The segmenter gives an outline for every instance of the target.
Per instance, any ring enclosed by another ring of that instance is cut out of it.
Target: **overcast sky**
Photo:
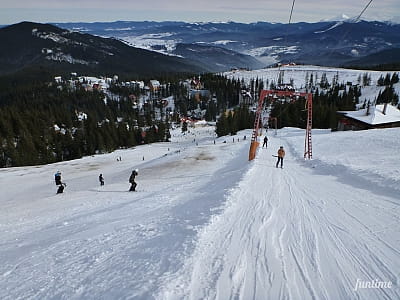
[[[46,22],[86,22],[123,20],[132,21],[163,21],[167,20],[195,22],[200,21],[234,21],[247,23],[261,21],[287,23],[289,19],[291,7],[293,0],[154,0],[148,1],[140,0],[0,0],[0,24],[11,24],[23,21]],[[317,22],[324,19],[332,19],[344,14],[350,17],[358,16],[370,0],[296,0],[291,22]],[[374,0],[362,16],[371,20],[398,20],[400,15],[400,0]]]

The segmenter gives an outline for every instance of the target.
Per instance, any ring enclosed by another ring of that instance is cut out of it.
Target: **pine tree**
[[[305,78],[305,82],[304,86],[306,89],[307,91],[309,87],[309,74],[307,70]]]
[[[390,75],[391,74],[387,73],[384,80],[384,85],[386,86],[390,85],[391,81]]]
[[[394,72],[392,75],[391,82],[390,81],[391,85],[393,85],[399,82],[399,77],[398,73]]]
[[[326,73],[323,73],[321,77],[320,86],[321,88],[325,89],[329,88],[329,83],[327,78]]]
[[[381,75],[378,80],[377,83],[378,86],[384,86],[384,80],[383,75]]]
[[[184,121],[182,123],[182,130],[181,128],[182,132],[183,133],[187,132],[188,128],[187,123],[188,122]]]
[[[278,85],[282,85],[284,82],[284,71],[280,71],[278,75]]]
[[[227,119],[225,115],[225,113],[221,113],[221,114],[216,124],[216,133],[218,137],[226,135],[229,133],[229,127]]]

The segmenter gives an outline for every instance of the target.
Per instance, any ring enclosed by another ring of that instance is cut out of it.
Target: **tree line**
[[[339,117],[336,111],[347,111],[356,110],[357,105],[360,104],[361,86],[367,86],[371,84],[371,77],[367,72],[359,76],[358,81],[359,85],[348,85],[344,83],[339,83],[339,77],[337,73],[333,78],[332,82],[328,82],[326,74],[322,74],[320,79],[314,78],[313,74],[306,74],[305,87],[312,93],[313,101],[313,128],[319,128],[323,129],[330,128],[334,131],[337,126]],[[306,101],[303,97],[298,99],[276,99],[272,102],[264,102],[264,109],[271,108],[270,117],[277,117],[277,124],[278,128],[287,127],[294,127],[305,128],[307,119]],[[394,105],[400,106],[399,98],[394,89],[393,85],[399,82],[399,77],[397,73],[393,73],[392,75],[388,74],[380,77],[377,83],[378,86],[385,86],[384,90],[380,92],[376,98],[371,100],[378,104],[383,103],[390,103]],[[236,127],[232,125],[233,114],[228,121],[229,114],[221,114],[217,127],[217,133],[225,134],[234,133]],[[267,83],[270,89],[276,89],[282,82],[283,73],[279,75],[277,84],[272,81]],[[256,97],[258,97],[257,89],[254,89],[254,83],[258,81],[258,77],[256,80],[252,79],[247,87],[251,90],[256,90]],[[231,129],[228,130],[220,130],[227,127]],[[262,86],[262,84],[257,84],[257,86]],[[274,124],[268,124],[270,127]]]
[[[170,137],[169,129],[171,122],[180,122],[182,117],[186,117],[195,109],[205,110],[204,118],[208,121],[217,121],[216,132],[218,136],[233,134],[242,129],[253,128],[255,114],[249,105],[239,105],[239,95],[243,89],[248,89],[257,103],[259,93],[265,85],[272,89],[276,88],[281,82],[264,82],[260,78],[252,79],[247,83],[242,80],[231,79],[219,74],[201,74],[201,81],[205,89],[209,91],[209,96],[191,97],[188,88],[180,77],[171,77],[163,83],[155,98],[151,97],[140,110],[135,103],[143,93],[137,86],[112,85],[110,89],[111,96],[96,90],[89,92],[80,87],[72,88],[66,84],[59,84],[37,81],[4,85],[0,90],[0,167],[18,166],[44,164],[79,158],[83,156],[112,151],[119,148],[133,147],[140,144],[164,141],[168,141]],[[319,84],[316,77],[306,74],[306,88],[313,93],[313,128],[337,128],[337,110],[355,110],[361,94],[360,85],[347,85],[340,83],[337,75],[329,84],[325,74],[321,76]],[[271,103],[264,103],[271,108],[270,116],[278,119],[278,127],[294,127],[305,128],[307,115],[305,99],[300,98],[295,101],[288,99],[277,99]],[[398,73],[383,76],[378,80],[378,84],[386,87],[375,99],[377,103],[392,103],[399,106],[398,96],[394,90],[393,85],[398,82]],[[171,96],[175,99],[175,110],[165,112],[161,98]],[[358,79],[365,85],[370,84],[370,77],[367,73]]]
[[[66,86],[44,83],[31,83],[23,86],[19,85],[0,92],[0,167],[18,166],[44,164],[65,160],[75,159],[87,155],[111,151],[121,147],[130,147],[140,144],[167,140],[168,136],[167,124],[154,120],[150,115],[150,111],[141,116],[133,107],[129,99],[123,97],[116,101],[105,101],[105,95],[99,91],[88,92],[81,88],[71,89]]]
[[[199,107],[206,110],[205,119],[215,122],[220,112],[237,105],[241,82],[218,75],[206,74],[201,77],[205,88],[210,91],[210,97],[191,98],[187,88],[180,77],[171,77],[161,85],[161,89],[139,110],[135,102],[144,93],[136,86],[111,85],[110,90],[111,96],[97,90],[87,91],[79,85],[73,88],[67,83],[57,84],[35,80],[3,85],[0,94],[0,167],[6,167],[44,164],[80,158],[87,155],[109,152],[119,148],[133,147],[140,144],[167,141],[170,137],[169,129],[171,122],[179,122],[181,117],[187,116],[190,111]],[[165,113],[161,99],[172,95],[175,100],[175,110]],[[244,126],[239,121],[238,130]],[[161,113],[161,118],[156,116],[157,112]],[[237,114],[234,123],[236,124]]]

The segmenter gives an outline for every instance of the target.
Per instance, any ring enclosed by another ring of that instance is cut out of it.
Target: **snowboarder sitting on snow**
[[[267,149],[267,144],[268,140],[267,135],[266,137],[265,135],[263,144],[262,149],[264,146],[264,144]]]
[[[285,155],[285,149],[284,151],[283,146],[280,146],[280,149],[278,151],[278,160],[276,164],[276,168],[278,168],[279,161],[281,164],[281,168],[283,168],[283,159]]]
[[[135,183],[135,178],[138,174],[138,169],[134,169],[136,170],[133,170],[130,176],[129,181],[131,183],[131,187],[130,187],[129,191],[135,191],[135,189],[137,185],[136,181]]]
[[[100,185],[103,186],[104,184],[104,179],[102,174],[100,174],[99,177]]]

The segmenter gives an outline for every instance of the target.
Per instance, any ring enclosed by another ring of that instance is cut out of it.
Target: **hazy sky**
[[[247,23],[261,21],[288,23],[291,7],[293,0],[153,0],[147,1],[139,0],[0,0],[0,24],[11,24],[23,21],[46,22],[77,22],[114,21],[118,20],[137,21],[149,20],[158,21],[163,21],[167,20],[196,22],[197,21],[234,21]],[[296,0],[291,22],[317,22],[323,19],[331,19],[344,14],[350,17],[357,17],[370,0]],[[374,0],[362,16],[368,19],[386,20],[395,18],[398,22],[400,14],[400,0]]]

